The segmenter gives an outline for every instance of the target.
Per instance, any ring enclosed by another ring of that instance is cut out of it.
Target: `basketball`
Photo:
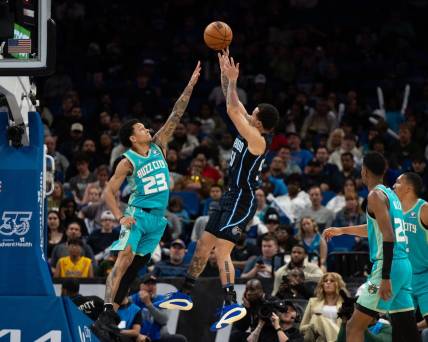
[[[208,47],[214,50],[220,50],[224,49],[229,46],[232,40],[233,36],[230,26],[223,22],[219,21],[216,21],[211,23],[205,28],[204,33],[204,41]]]

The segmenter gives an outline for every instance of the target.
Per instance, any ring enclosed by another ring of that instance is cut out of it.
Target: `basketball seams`
[[[220,21],[216,21],[209,24],[206,28],[204,32],[204,39],[208,47],[215,50],[221,50],[227,47],[231,43],[233,35],[230,27],[225,23]]]

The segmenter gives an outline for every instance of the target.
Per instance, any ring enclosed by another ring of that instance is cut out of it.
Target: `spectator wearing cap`
[[[184,277],[186,274],[188,265],[184,263],[184,258],[186,251],[186,245],[181,239],[177,239],[171,242],[169,261],[161,261],[155,265],[154,275],[158,277]]]
[[[115,218],[112,212],[107,210],[102,213],[101,218],[101,228],[93,231],[88,238],[87,243],[92,249],[95,255],[95,259],[98,263],[105,258],[108,254],[110,245],[119,238],[119,233],[117,230],[113,230],[117,223]]]
[[[306,139],[308,137],[314,137],[321,134],[329,135],[337,125],[337,120],[335,114],[329,110],[328,104],[325,99],[318,99],[315,110],[305,118],[301,131],[301,135],[302,139]]]
[[[277,156],[278,157],[282,159],[284,163],[284,173],[286,177],[294,173],[300,174],[303,172],[302,171],[298,165],[292,160],[290,147],[287,145],[283,145],[278,149]]]
[[[250,105],[256,106],[257,104],[262,103],[271,103],[273,102],[273,98],[271,88],[267,86],[267,79],[265,75],[260,73],[261,74],[257,74],[254,78],[254,86],[251,90],[250,92],[249,99]]]
[[[265,226],[266,226],[268,230],[268,234],[275,234],[275,233],[278,228],[280,224],[280,218],[278,214],[275,209],[271,208],[266,212],[264,219]]]
[[[311,204],[309,196],[306,192],[301,189],[302,185],[302,179],[301,175],[297,174],[292,174],[287,178],[288,186],[288,194],[286,195],[276,197],[276,203],[287,215],[291,223],[293,223],[300,218],[301,214],[305,207],[309,206]]]
[[[74,122],[70,127],[70,133],[65,135],[65,141],[63,136],[61,136],[62,142],[59,149],[62,154],[65,155],[68,160],[72,160],[74,155],[79,152],[83,139],[84,125],[78,122]],[[56,134],[60,134],[57,131]]]
[[[91,278],[94,276],[92,263],[91,259],[83,256],[82,255],[83,242],[79,238],[75,239],[71,239],[67,242],[68,256],[61,257],[58,261],[55,268],[54,277],[59,278]]]
[[[130,302],[138,306],[141,310],[141,315],[142,317],[140,333],[150,338],[152,342],[186,342],[187,340],[183,335],[170,335],[166,327],[168,320],[168,313],[164,310],[156,308],[152,303],[159,299],[157,292],[157,285],[158,279],[154,274],[148,273],[141,280],[138,292],[129,297]]]
[[[69,180],[70,188],[73,194],[75,201],[79,204],[83,199],[84,194],[88,184],[97,180],[95,175],[89,170],[89,160],[86,154],[81,153],[76,156],[75,161],[78,174]]]
[[[272,278],[274,270],[272,264],[273,258],[278,252],[278,244],[277,240],[275,236],[270,234],[266,234],[262,239],[261,246],[261,255],[255,258],[248,260],[244,268],[241,278],[248,279],[256,277],[267,278]]]
[[[299,166],[302,171],[305,167],[309,161],[313,159],[313,155],[310,151],[301,148],[301,140],[300,136],[296,133],[295,132],[291,132],[287,134],[288,144],[291,150],[291,159]]]
[[[309,194],[311,205],[303,210],[300,217],[310,217],[316,221],[321,233],[326,227],[330,227],[333,221],[334,217],[333,212],[325,207],[326,206],[321,205],[322,198],[322,194],[321,190],[319,186],[314,186],[309,189]]]
[[[341,160],[342,153],[348,152],[352,154],[353,158],[357,165],[361,165],[362,155],[360,149],[356,145],[356,139],[355,135],[351,134],[346,134],[342,140],[340,148],[336,150],[330,155],[329,162],[336,165],[342,172],[343,168]]]

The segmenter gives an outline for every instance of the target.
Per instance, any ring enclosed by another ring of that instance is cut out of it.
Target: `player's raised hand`
[[[379,290],[379,294],[380,298],[386,301],[390,299],[392,295],[392,288],[390,279],[382,279],[380,285]]]
[[[325,229],[322,234],[322,237],[327,241],[331,240],[334,236],[338,236],[343,234],[343,232],[342,228],[335,227],[332,227]]]
[[[222,55],[223,63],[223,71],[225,75],[229,80],[230,81],[236,81],[239,75],[239,63],[235,63],[233,57],[229,58],[228,56],[224,55]]]
[[[188,84],[189,85],[193,87],[195,86],[199,78],[201,69],[201,64],[199,60],[194,70],[190,80]]]

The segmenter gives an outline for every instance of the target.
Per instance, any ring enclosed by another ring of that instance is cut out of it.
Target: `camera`
[[[276,312],[275,313],[279,312],[283,313],[287,312],[288,306],[286,301],[275,299],[277,298],[273,298],[271,299],[265,299],[260,306],[258,313],[260,319],[261,319],[267,322],[270,322],[272,314],[272,313]]]

